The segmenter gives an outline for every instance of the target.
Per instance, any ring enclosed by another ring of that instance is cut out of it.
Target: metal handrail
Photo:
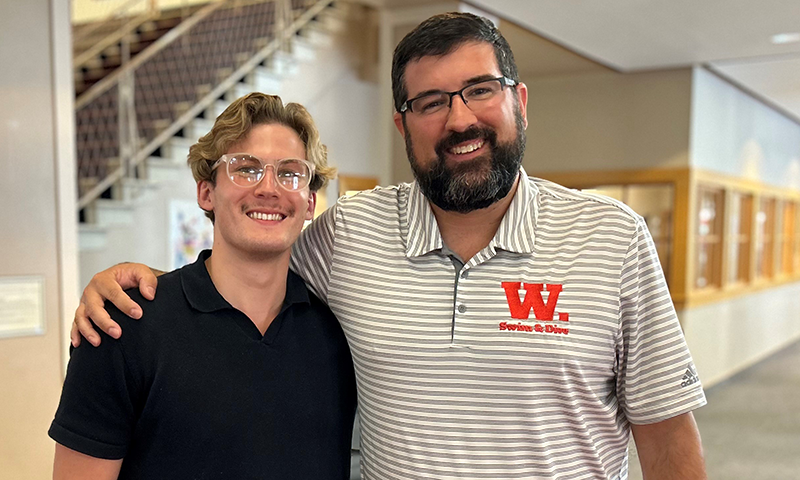
[[[213,0],[209,4],[198,11],[179,25],[165,34],[141,52],[132,60],[95,84],[76,99],[74,108],[78,110],[116,85],[120,80],[157,54],[223,5],[226,0]]]
[[[138,4],[142,0],[129,0],[120,5],[103,19],[95,22],[89,27],[82,30],[76,34],[73,35],[73,44],[74,44],[87,37],[101,27],[105,23],[112,19],[116,19],[125,16],[129,8],[134,5]],[[152,0],[149,2],[151,11],[155,9],[155,1]]]
[[[305,11],[271,41],[203,97],[160,133],[132,156],[128,164],[119,166],[111,172],[100,182],[80,197],[76,208],[80,210],[99,197],[102,193],[124,177],[126,173],[131,171],[183,128],[271,55],[280,50],[283,45],[335,0],[319,0]],[[162,45],[153,44],[140,54],[121,72],[115,72],[113,78],[100,82],[89,90],[76,101],[76,110],[112,87],[125,75],[130,75],[136,67],[178,38],[195,24],[218,8],[222,4],[212,4],[197,12],[191,19],[184,22],[194,21],[189,25],[178,31],[183,24],[160,39],[165,41]],[[145,56],[152,47],[154,51]],[[216,8],[205,12],[213,6]],[[83,100],[85,96],[90,100]]]
[[[105,37],[88,49],[84,51],[73,59],[73,69],[76,70],[80,68],[85,64],[100,54],[109,47],[121,41],[125,37],[138,28],[146,22],[158,16],[158,12],[154,11],[149,11],[134,18],[128,22],[121,28],[110,34]]]

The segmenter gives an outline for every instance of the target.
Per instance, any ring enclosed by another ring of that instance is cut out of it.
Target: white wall
[[[794,283],[760,291],[732,299],[685,310],[679,313],[685,336],[703,384],[707,387],[725,379],[784,347],[800,339],[800,283]]]
[[[690,146],[690,161],[691,167],[756,181],[767,185],[800,189],[800,125],[703,68],[698,67],[693,70],[692,97],[692,122]],[[688,309],[679,314],[700,375],[706,385],[721,381],[800,337],[800,282],[758,291],[732,299]]]
[[[46,434],[56,408],[61,389],[62,355],[66,345],[61,330],[61,320],[72,313],[77,303],[75,256],[75,187],[72,124],[71,48],[69,37],[69,13],[66,2],[55,0],[4,0],[0,5],[0,109],[0,162],[3,172],[0,183],[3,207],[0,211],[0,247],[3,253],[0,263],[0,276],[39,276],[44,279],[45,334],[41,335],[0,339],[0,479],[19,480],[51,478],[53,443]]]
[[[692,95],[692,123],[690,147],[690,159],[692,167],[704,169],[782,187],[800,189],[800,125],[782,114],[703,68],[698,67],[693,70]]]

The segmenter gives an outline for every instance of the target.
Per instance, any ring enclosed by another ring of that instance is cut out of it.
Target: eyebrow
[[[476,83],[487,80],[491,80],[497,78],[491,74],[484,74],[476,76],[466,79],[462,84],[462,88],[474,83]],[[409,98],[418,98],[426,95],[433,94],[443,93],[446,91],[439,89],[429,89],[421,92]]]

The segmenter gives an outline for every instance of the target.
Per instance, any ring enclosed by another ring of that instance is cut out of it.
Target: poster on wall
[[[181,200],[170,200],[169,219],[170,238],[169,249],[170,270],[178,268],[195,261],[201,250],[211,248],[213,239],[213,227],[210,221],[199,207],[195,201]]]
[[[44,278],[40,276],[0,276],[0,338],[43,334],[45,330],[44,303]]]

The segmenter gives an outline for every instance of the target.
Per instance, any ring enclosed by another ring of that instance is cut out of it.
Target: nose
[[[273,165],[266,165],[264,171],[263,177],[259,183],[255,186],[255,194],[261,196],[278,196],[278,193],[281,187],[277,183],[275,176]]]
[[[474,113],[466,104],[461,95],[454,95],[452,98],[446,124],[446,128],[451,131],[455,131],[462,132],[466,130],[477,122],[477,118]]]

